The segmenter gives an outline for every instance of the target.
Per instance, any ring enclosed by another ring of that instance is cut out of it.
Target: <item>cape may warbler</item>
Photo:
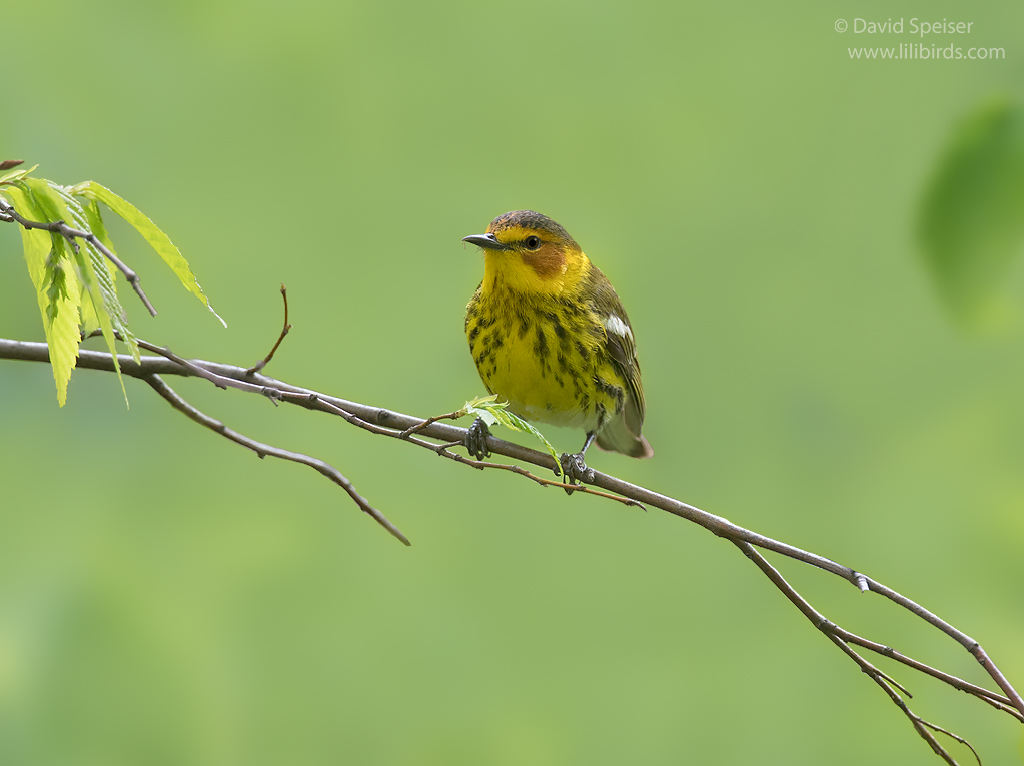
[[[600,448],[640,458],[653,457],[653,450],[642,434],[645,403],[633,332],[627,315],[612,285],[562,226],[536,211],[513,211],[493,219],[485,234],[470,235],[463,239],[484,249],[484,277],[467,307],[465,329],[473,360],[488,392],[508,401],[510,410],[524,419],[585,430],[586,440],[578,455],[562,455],[561,462],[571,481],[587,476],[584,455],[595,438]],[[486,456],[486,425],[479,419],[470,430],[466,446],[479,460]]]

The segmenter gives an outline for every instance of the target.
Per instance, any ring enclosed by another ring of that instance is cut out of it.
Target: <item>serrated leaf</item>
[[[139,231],[139,232],[179,278],[183,285],[199,299],[218,319],[226,328],[226,323],[213,309],[198,283],[186,260],[164,232],[156,226],[153,222],[130,203],[103,186],[93,181],[86,181],[69,188],[69,192],[74,195],[80,195],[103,203]]]
[[[127,325],[124,310],[120,304],[116,292],[116,283],[114,277],[118,272],[100,252],[87,240],[83,240],[80,247],[87,257],[78,257],[81,268],[98,284],[103,307],[109,315],[112,327],[121,335],[123,341],[137,363],[140,358],[138,347],[134,336]],[[90,231],[88,216],[80,201],[68,193],[67,190],[51,183],[51,187],[55,190],[77,228]]]
[[[137,344],[124,319],[124,313],[117,298],[115,284],[105,264],[105,258],[85,239],[78,241],[79,247],[72,255],[82,287],[80,292],[88,293],[88,301],[99,322],[105,342],[113,358],[115,368],[127,407],[128,403],[127,395],[120,369],[115,342],[114,331],[118,332],[136,362],[140,357]],[[63,220],[72,227],[88,231],[88,221],[81,204],[61,187],[46,180],[30,178],[20,183],[19,187],[27,189],[48,220]]]
[[[920,235],[926,258],[943,297],[958,318],[973,326],[983,321],[996,305],[1000,284],[1007,275],[1014,260],[1024,248],[1024,107],[1005,101],[984,105],[958,126],[927,191],[920,220]]]
[[[20,228],[22,233],[24,251],[29,273],[36,290],[60,407],[66,403],[67,386],[76,363],[80,341],[79,324],[80,287],[74,271],[65,268],[68,263],[55,249],[50,233],[44,230]],[[17,211],[27,219],[41,221],[53,220],[46,209],[31,191],[20,186],[4,188],[4,194],[8,196]]]
[[[106,229],[98,203],[94,200],[86,200],[82,205],[90,230],[110,251],[116,255],[116,251]],[[112,276],[116,269],[113,265],[108,263]]]
[[[112,252],[117,254],[106,230],[98,203],[93,200],[86,200],[82,206],[88,222],[88,229]],[[87,291],[83,295],[81,310],[82,316],[82,333],[85,337],[100,328],[100,320]],[[112,281],[116,284],[116,279],[117,268],[106,258],[102,258]]]
[[[541,432],[529,423],[508,410],[508,402],[497,401],[496,394],[484,397],[478,397],[467,403],[464,409],[466,413],[479,417],[489,426],[498,423],[510,429],[531,434],[541,441],[553,458],[558,469],[559,476],[563,475],[558,453]]]
[[[57,318],[59,304],[68,300],[68,277],[63,265],[61,256],[52,250],[45,264],[43,288],[47,298],[47,317],[51,324]]]
[[[45,261],[51,249],[51,239],[49,233],[44,230],[18,227],[22,235],[26,262],[34,284],[38,275],[41,281]],[[16,187],[2,189],[2,193],[9,198],[11,203],[22,216],[32,220],[40,220],[45,216],[37,209],[26,191]]]

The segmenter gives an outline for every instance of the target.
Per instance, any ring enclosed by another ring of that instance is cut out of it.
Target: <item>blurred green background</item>
[[[124,301],[137,334],[185,355],[247,365],[263,356],[281,328],[279,282],[288,284],[293,329],[268,372],[304,386],[422,416],[450,411],[482,391],[462,335],[463,309],[482,274],[482,257],[459,241],[508,209],[534,208],[559,220],[614,282],[637,330],[654,461],[594,453],[590,464],[862,570],[924,604],[980,641],[1020,689],[1024,682],[1024,272],[1012,274],[1013,310],[987,333],[965,332],[940,302],[914,233],[922,196],[958,121],[989,97],[1022,97],[1022,7],[1002,2],[705,4],[530,3],[130,2],[37,2],[4,6],[1,154],[41,164],[38,174],[66,184],[95,178],[150,214],[187,256],[227,330],[190,297],[131,229],[113,228],[120,254],[135,267],[160,314],[152,320],[128,291]],[[509,475],[481,474],[313,414],[191,381],[169,381],[198,407],[250,436],[332,461],[414,541],[406,550],[309,469],[256,457],[184,419],[137,381],[127,381],[130,411],[113,376],[78,371],[59,411],[49,367],[0,361],[0,762],[7,764],[661,764],[938,763],[898,710],[730,545],[674,517],[540,488]],[[978,683],[988,681],[968,653],[891,605],[805,567],[782,561],[782,570],[830,618]],[[847,47],[911,41],[835,32],[836,19],[918,17],[973,21],[969,44],[1005,47],[1005,61],[850,61]],[[880,661],[915,693],[914,711],[971,739],[987,763],[1016,762],[1022,727],[981,702]],[[43,331],[14,226],[0,226],[0,337],[41,340]],[[546,429],[559,449],[576,449],[579,434]]]

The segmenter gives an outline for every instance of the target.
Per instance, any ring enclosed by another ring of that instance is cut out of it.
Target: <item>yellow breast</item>
[[[621,407],[625,383],[607,353],[605,329],[598,318],[580,301],[560,300],[553,296],[525,296],[511,291],[487,290],[482,284],[467,309],[466,328],[467,338],[476,367],[488,391],[508,401],[512,411],[525,419],[591,431],[596,430]]]

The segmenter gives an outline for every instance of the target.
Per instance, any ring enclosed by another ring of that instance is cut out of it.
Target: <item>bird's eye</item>
[[[530,250],[535,250],[539,248],[541,244],[540,238],[536,236],[529,236],[525,241],[526,247]]]

